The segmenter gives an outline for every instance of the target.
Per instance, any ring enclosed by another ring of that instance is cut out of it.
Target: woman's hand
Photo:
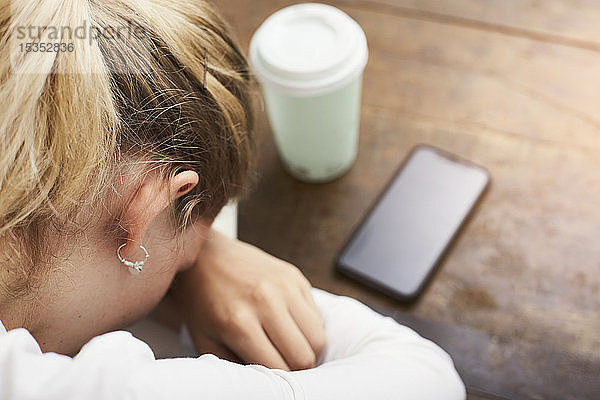
[[[189,331],[199,352],[210,352],[230,360],[261,364],[271,368],[290,370],[313,368],[317,356],[325,345],[325,335],[320,314],[313,300],[309,282],[296,267],[272,256],[251,245],[232,239],[212,230],[194,266],[178,275],[175,282],[174,293],[183,308]]]

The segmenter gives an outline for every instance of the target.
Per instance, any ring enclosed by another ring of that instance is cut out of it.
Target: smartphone
[[[459,230],[483,194],[490,180],[488,172],[483,168],[446,152],[429,146],[420,145],[413,149],[385,190],[339,254],[336,261],[337,269],[342,273],[402,301],[413,301],[420,293]]]

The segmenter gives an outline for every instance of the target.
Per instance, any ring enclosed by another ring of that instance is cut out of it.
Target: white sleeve
[[[398,324],[391,318],[382,316],[356,300],[346,297],[338,296],[313,288],[314,298],[323,315],[328,344],[319,358],[321,365],[313,369],[293,373],[295,379],[304,389],[307,399],[342,399],[346,400],[371,399],[464,399],[466,395],[465,389],[449,355],[432,342],[423,338],[409,328]]]
[[[257,365],[241,366],[207,354],[198,358],[183,358],[156,360],[149,347],[126,332],[114,332],[94,338],[73,358],[52,353],[42,353],[34,338],[23,328],[0,334],[0,398],[8,400],[26,400],[43,398],[47,400],[92,399],[203,399],[208,400],[249,399],[272,400],[299,399],[311,400],[320,399],[465,399],[464,387],[448,355],[435,345],[419,336],[411,330],[377,314],[359,302],[314,289],[315,299],[324,316],[328,344],[321,357],[322,365],[309,370],[290,372],[268,369]]]

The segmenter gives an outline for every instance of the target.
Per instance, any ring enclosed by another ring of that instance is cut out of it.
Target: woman
[[[231,398],[279,399],[284,398],[464,398],[464,388],[449,357],[435,345],[357,302],[313,289],[296,269],[248,245],[228,239],[210,230],[213,219],[226,202],[239,195],[251,164],[252,83],[245,60],[224,23],[211,6],[199,0],[18,0],[2,0],[0,7],[0,131],[2,135],[0,177],[0,399]],[[181,308],[198,351],[218,354],[185,359],[156,360],[146,344],[123,332],[114,332],[149,312],[169,291],[176,304]]]

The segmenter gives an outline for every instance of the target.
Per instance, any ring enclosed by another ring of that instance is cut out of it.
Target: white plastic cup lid
[[[266,19],[253,36],[250,45],[250,62],[259,81],[276,86],[290,93],[301,95],[313,95],[323,93],[334,89],[353,79],[362,72],[367,62],[368,52],[366,37],[359,24],[341,10],[329,5],[317,3],[304,3],[287,7],[277,11]]]

